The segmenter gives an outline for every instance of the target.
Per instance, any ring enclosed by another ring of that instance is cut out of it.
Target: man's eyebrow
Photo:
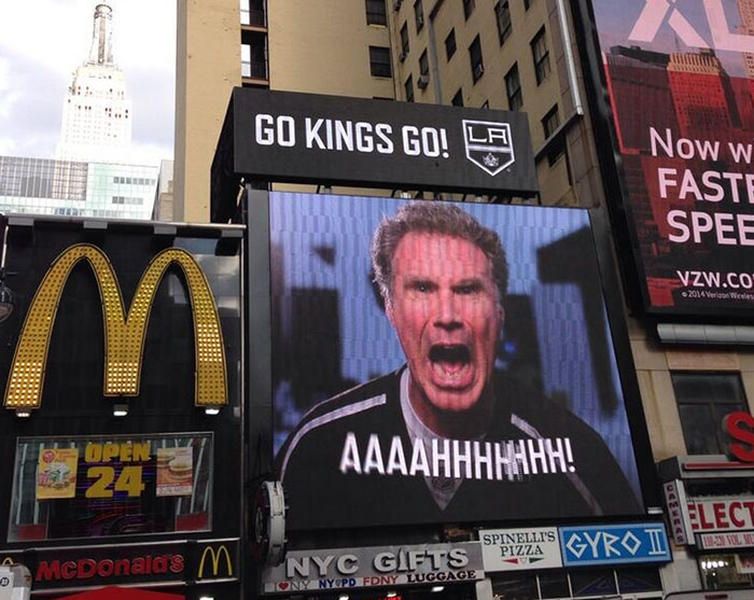
[[[413,287],[419,285],[433,286],[433,287],[437,285],[432,279],[424,276],[416,275],[417,276],[409,275],[404,276],[404,287]]]
[[[483,288],[483,281],[481,278],[473,277],[471,278],[467,278],[454,283],[453,282],[452,288],[456,288],[471,287],[475,289]]]

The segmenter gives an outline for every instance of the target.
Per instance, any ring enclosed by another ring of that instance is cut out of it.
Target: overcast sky
[[[90,46],[94,8],[100,2],[92,0],[0,0],[0,155],[53,158],[60,131],[64,95],[76,67],[86,60]],[[113,8],[114,60],[125,74],[127,90],[133,104],[133,142],[138,156],[143,157],[145,164],[157,164],[159,159],[173,159],[176,15],[176,0],[109,0],[108,4]]]

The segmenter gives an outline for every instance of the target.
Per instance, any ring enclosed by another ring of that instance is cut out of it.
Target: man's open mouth
[[[471,362],[471,353],[469,347],[464,344],[436,344],[431,346],[429,353],[429,359],[434,365],[439,367],[448,374],[456,372],[460,370]]]

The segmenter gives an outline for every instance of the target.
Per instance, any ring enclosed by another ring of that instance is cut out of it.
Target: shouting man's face
[[[409,232],[400,240],[392,260],[392,284],[387,314],[397,333],[407,359],[411,377],[410,393],[412,404],[422,412],[422,405],[429,411],[465,411],[474,407],[484,392],[493,371],[496,344],[503,321],[503,311],[500,305],[498,290],[493,278],[491,262],[478,246],[461,238],[435,233]]]

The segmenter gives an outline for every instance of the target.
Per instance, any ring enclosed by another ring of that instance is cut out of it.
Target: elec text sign
[[[328,96],[238,88],[234,92],[231,106],[233,126],[233,169],[236,174],[269,180],[409,189],[436,189],[498,194],[533,195],[538,189],[526,116],[521,113]]]

